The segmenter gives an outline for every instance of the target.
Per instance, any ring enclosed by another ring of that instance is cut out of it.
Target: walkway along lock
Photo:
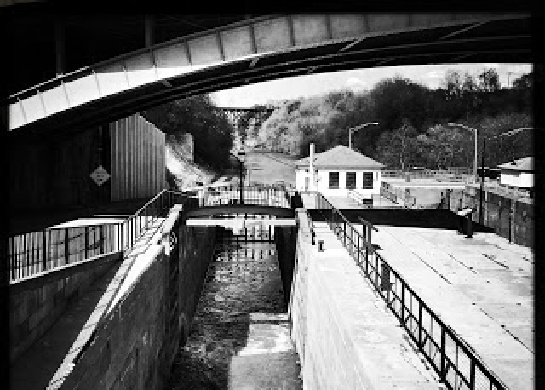
[[[387,306],[397,319],[429,363],[438,374],[448,389],[452,390],[464,388],[472,390],[479,389],[506,390],[507,388],[493,372],[486,367],[470,346],[451,327],[444,323],[434,311],[423,301],[396,270],[392,268],[389,264],[377,250],[356,228],[350,221],[325,198],[321,194],[317,194],[317,204],[330,228],[344,245],[356,263],[381,297],[386,301]],[[370,232],[368,224],[367,238]]]

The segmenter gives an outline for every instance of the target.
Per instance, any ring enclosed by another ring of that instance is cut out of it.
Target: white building
[[[530,188],[534,187],[534,161],[533,157],[526,157],[499,165],[500,173],[500,184],[513,187],[526,188]]]
[[[364,197],[371,197],[372,195],[380,193],[381,171],[384,167],[384,165],[368,157],[345,146],[340,145],[321,153],[315,153],[313,165],[314,173],[314,184],[310,167],[310,156],[297,161],[296,166],[296,188],[301,191],[318,191],[325,195],[340,196],[347,196],[350,190],[354,190]],[[313,145],[311,145],[311,155]]]

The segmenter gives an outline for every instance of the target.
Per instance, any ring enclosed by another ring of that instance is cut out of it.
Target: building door
[[[305,178],[305,183],[304,190],[307,191],[308,191],[309,187],[309,183],[310,179],[307,175]]]

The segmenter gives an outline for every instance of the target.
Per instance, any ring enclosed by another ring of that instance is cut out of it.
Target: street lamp
[[[353,132],[370,125],[379,125],[379,123],[375,122],[371,122],[373,123],[365,123],[355,127],[349,129],[349,148],[352,149],[352,134]]]
[[[243,187],[243,164],[245,157],[245,151],[243,150],[237,150],[239,151],[235,154],[236,153],[230,153],[239,161],[240,171],[239,173],[240,179],[239,178],[240,183],[239,189],[240,199],[240,204],[244,204]]]
[[[508,131],[488,138],[484,137],[483,138],[482,160],[481,163],[482,167],[481,178],[482,176],[480,191],[480,221],[481,225],[484,224],[483,219],[483,190],[484,174],[485,152],[486,150],[485,145],[487,140],[490,141],[502,137],[511,136],[520,132],[524,130],[535,130],[531,127],[526,127],[524,128],[519,128]]]
[[[473,171],[474,183],[476,183],[478,178],[477,168],[478,160],[478,155],[477,157],[478,149],[478,145],[477,147],[478,139],[478,130],[474,128],[471,128],[465,125],[456,123],[448,123],[449,126],[455,126],[463,128],[471,132],[472,130],[474,133],[474,166]]]

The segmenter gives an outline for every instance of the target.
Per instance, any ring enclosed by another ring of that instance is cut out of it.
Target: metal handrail
[[[273,206],[285,208],[291,208],[289,194],[291,193],[283,186],[276,186],[265,185],[261,186],[243,186],[244,204],[251,205],[256,205]],[[221,187],[215,187],[210,190],[205,189],[199,190],[199,207],[212,206],[222,204],[241,203],[240,196],[240,186],[223,186]]]
[[[73,227],[51,227],[35,232],[31,232],[9,237],[8,242],[8,270],[10,283],[14,283],[43,272],[50,271],[63,266],[84,261],[92,257],[122,251],[132,247],[135,242],[156,219],[165,215],[165,211],[171,208],[175,201],[185,198],[185,194],[169,190],[163,190],[123,222],[95,224]]]
[[[444,323],[436,313],[426,304],[404,279],[377,251],[370,241],[365,238],[343,214],[330,203],[323,195],[318,194],[318,206],[331,229],[341,241],[358,266],[364,273],[380,296],[386,301],[389,308],[399,320],[401,325],[406,331],[449,389],[460,389],[463,385],[471,390],[480,389],[507,389],[506,385],[487,367],[471,346],[448,325]]]

